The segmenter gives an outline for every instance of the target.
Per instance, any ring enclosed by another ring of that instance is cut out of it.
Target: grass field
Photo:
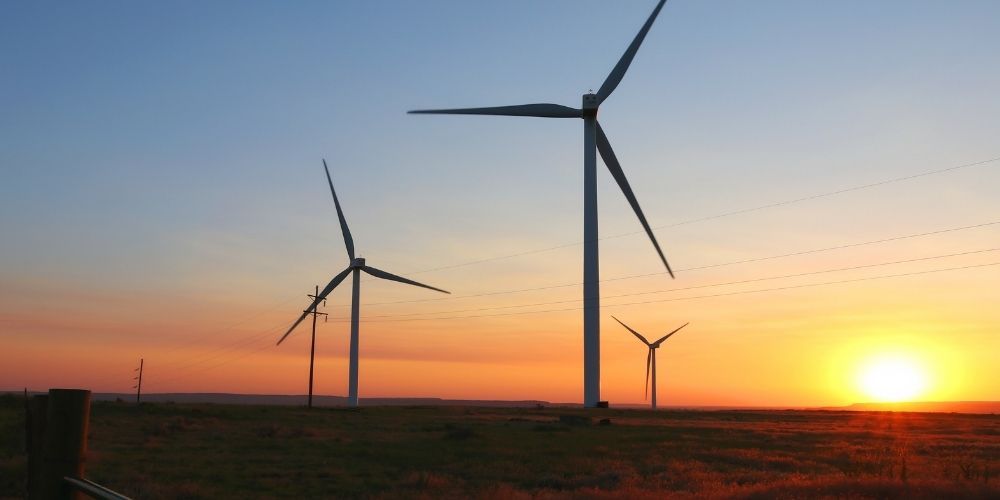
[[[209,405],[93,403],[87,477],[133,498],[371,497],[484,498],[1000,498],[1000,416],[980,415],[781,411],[668,411],[438,407],[380,407],[349,409]],[[0,396],[0,497],[23,497],[23,403],[18,397]]]

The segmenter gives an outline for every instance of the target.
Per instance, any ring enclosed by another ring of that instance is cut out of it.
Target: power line
[[[749,283],[815,275],[893,265],[992,252],[1000,251],[1000,247],[963,252],[869,264],[806,272],[733,281],[673,288],[662,290],[629,293],[625,294],[602,296],[601,299],[608,299],[655,294]],[[581,298],[574,299],[514,305],[486,307],[444,311],[420,312],[382,315],[371,315],[367,318],[391,318],[440,314],[448,314],[492,310],[513,309],[517,308],[580,302]]]
[[[652,229],[663,229],[701,222],[773,208],[847,193],[871,188],[893,183],[985,165],[995,162],[1000,161],[1000,156],[990,159],[903,176],[798,198],[765,204],[748,208],[735,210],[655,227]],[[581,241],[511,254],[480,259],[457,264],[410,272],[406,274],[419,274],[451,269],[540,253],[581,245],[585,243]],[[643,234],[643,230],[624,233],[598,238],[598,241],[613,239],[639,234]]]
[[[266,313],[276,310],[293,301],[297,300],[297,296],[291,296],[269,308],[260,310],[255,313],[248,316],[241,320],[219,329],[203,334],[193,333],[187,337],[190,339],[197,338],[197,340],[183,343],[175,345],[158,353],[160,357],[183,348],[207,343],[216,335],[232,330],[241,325],[246,324]]]
[[[244,346],[248,346],[266,337],[273,335],[283,329],[284,321],[274,325],[259,333],[213,349],[198,355],[182,364],[167,364],[165,371],[186,371],[190,368],[221,358],[232,352],[240,352]],[[240,324],[246,323],[249,320],[244,320],[219,331],[224,331],[229,330]],[[155,380],[146,383],[162,384],[165,380]],[[252,352],[257,352],[271,345],[267,344]],[[277,308],[278,306],[263,311],[266,312]],[[164,352],[176,351],[177,347]],[[260,313],[251,317],[256,317],[264,313]],[[282,303],[288,303],[291,300],[287,300]],[[170,378],[165,381],[173,380],[175,378]],[[220,366],[219,364],[208,367]],[[238,356],[237,359],[244,356]]]
[[[211,341],[215,334],[220,334],[232,330],[236,327],[245,324],[266,313],[275,310],[292,301],[296,297],[290,297],[269,308],[261,310],[241,320],[219,329],[201,334],[193,333],[184,337],[191,339],[196,337],[200,340],[193,342],[185,342],[158,352],[159,357],[185,348],[205,344]],[[166,370],[179,369],[184,369],[219,357],[219,355],[208,356],[208,358],[202,359],[207,354],[219,352],[223,354],[227,351],[238,350],[239,346],[251,343],[255,340],[272,333],[279,326],[273,326],[266,332],[247,338],[243,338],[231,343],[211,349],[183,362],[166,363],[162,365]],[[93,384],[97,386],[119,385],[114,378],[107,377]]]
[[[153,382],[154,385],[162,385],[168,382],[188,377],[196,373],[199,373],[214,369],[229,363],[246,357],[272,347],[269,343],[256,349],[244,353],[235,357],[227,359],[215,364],[195,370],[191,370],[186,373],[182,373],[177,375]]]
[[[279,333],[286,323],[282,322],[268,328],[266,330],[251,336],[209,351],[210,356],[204,356],[204,354],[185,364],[172,366],[172,370],[195,373],[217,367],[227,363],[233,360],[240,359],[250,354],[261,351],[271,346],[270,342],[261,346],[248,353],[238,355],[234,358],[224,358],[227,354],[240,352],[244,346],[248,346],[260,340]],[[212,365],[194,370],[188,370],[191,368],[219,358],[223,358],[222,362]],[[182,377],[188,376],[187,373],[162,380],[153,380],[153,385],[160,384]]]
[[[271,327],[267,330],[249,337],[241,339],[237,341],[206,352],[213,355],[206,356],[203,354],[195,357],[193,361],[178,365],[176,364],[172,366],[167,365],[169,370],[184,370],[204,363],[223,356],[230,351],[238,351],[243,346],[251,344],[263,338],[274,334],[279,331],[284,323]]]
[[[602,307],[620,307],[644,304],[678,301],[730,296],[784,290],[876,280],[883,279],[930,274],[935,273],[971,269],[1000,265],[1000,261],[991,263],[939,269],[877,276],[844,280],[803,284],[753,290],[748,290],[715,294],[643,301],[602,305]],[[419,318],[388,319],[376,320],[370,322],[430,321],[523,315],[582,310],[584,307],[571,307],[566,308],[531,311],[525,311],[477,315]]]
[[[772,208],[807,201],[838,195],[884,185],[962,169],[985,165],[993,162],[1000,161],[1000,156],[995,158],[914,174],[889,179],[828,192],[759,206],[755,207],[727,212],[721,214],[694,219],[658,227],[655,229],[660,229],[700,222]],[[611,238],[641,233],[639,232],[633,232],[609,237]]]
[[[677,273],[708,269],[748,263],[758,262],[844,249],[929,236],[964,230],[979,228],[1000,224],[1000,220],[984,223],[892,237],[807,250],[762,257],[738,260],[679,269],[675,271]],[[365,303],[361,305],[370,306],[445,301],[490,296],[581,286],[580,282],[569,283],[517,289],[445,297]],[[604,279],[600,282],[608,282],[663,275],[667,272],[653,272]],[[336,307],[349,307],[349,305],[337,305]]]

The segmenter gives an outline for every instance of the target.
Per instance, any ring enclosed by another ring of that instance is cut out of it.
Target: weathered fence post
[[[83,498],[82,494],[73,490],[63,481],[63,477],[83,477],[86,454],[90,407],[90,391],[70,389],[50,389],[48,398],[42,445],[40,478],[41,484],[41,499],[56,499]]]
[[[46,420],[48,394],[32,395],[27,401],[26,430],[26,441],[28,457],[28,472],[27,481],[28,499],[42,498],[41,486],[42,482],[41,476],[42,466],[42,446]]]

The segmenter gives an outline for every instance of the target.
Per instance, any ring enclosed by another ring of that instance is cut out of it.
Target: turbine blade
[[[638,338],[645,344],[649,346],[650,344],[647,339],[636,331],[629,327],[612,315],[613,320],[614,319]]]
[[[603,102],[616,88],[623,78],[645,37],[666,1],[667,0],[660,0],[647,20],[644,24],[623,55],[606,79],[600,88],[597,93],[599,103]]]
[[[450,114],[483,115],[522,116],[552,118],[582,118],[582,110],[560,105],[546,103],[520,105],[492,107],[424,110],[416,110],[408,111],[409,114]]]
[[[327,286],[323,289],[312,303],[292,325],[284,335],[279,340],[276,345],[280,345],[301,322],[316,308],[319,303],[340,284],[353,269],[349,267],[343,271],[332,279]]]
[[[648,391],[650,376],[650,371],[651,361],[653,353],[653,348],[649,348],[647,356],[646,371],[646,379],[644,393],[644,398],[648,400]]]
[[[323,164],[334,201],[348,254],[350,259],[354,260],[355,256],[354,243],[344,215],[333,185],[332,180],[325,159],[323,159]]]
[[[617,159],[609,142],[599,123],[597,125],[597,147],[607,167],[621,189],[659,255],[669,274],[673,278],[674,274],[657,241],[653,232],[646,219]]]
[[[657,347],[664,341],[677,332],[688,325],[690,323],[685,323],[685,324],[672,331],[658,340],[652,344],[652,346]]]
[[[425,288],[448,294],[451,294],[448,291],[424,284],[405,278],[368,266],[365,266],[360,269],[371,275],[380,278],[399,282]]]

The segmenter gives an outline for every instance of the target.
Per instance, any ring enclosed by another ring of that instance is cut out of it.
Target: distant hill
[[[217,393],[151,393],[142,395],[142,401],[148,402],[202,403],[260,405],[296,406],[306,405],[307,395],[268,395]],[[470,406],[493,407],[534,407],[539,405],[550,406],[558,406],[545,401],[528,400],[516,401],[486,400],[456,400],[436,398],[360,398],[360,404],[364,406]],[[347,397],[314,395],[313,400],[314,406],[329,407],[347,406]],[[114,401],[118,399],[134,402],[135,394],[112,393],[93,393],[92,398],[99,401]]]
[[[886,411],[919,412],[965,413],[980,414],[1000,414],[1000,401],[963,401],[945,402],[911,402],[889,403],[857,403],[847,406],[821,408],[827,410],[866,411]]]

